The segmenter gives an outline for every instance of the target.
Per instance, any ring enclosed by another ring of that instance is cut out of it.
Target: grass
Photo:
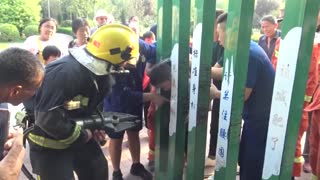
[[[9,47],[9,43],[5,42],[0,42],[0,50],[5,49]]]
[[[22,45],[24,41],[25,40],[16,40],[18,41],[10,42],[0,42],[0,51],[10,47],[22,47]]]

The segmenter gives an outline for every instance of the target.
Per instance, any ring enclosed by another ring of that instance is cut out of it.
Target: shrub
[[[27,37],[34,35],[38,35],[39,34],[38,29],[38,25],[28,25],[28,27],[27,25],[23,31],[24,36]]]
[[[253,29],[251,36],[251,40],[256,41],[254,42],[258,42],[260,37],[261,37],[261,34],[259,29]]]
[[[93,20],[88,18],[86,19],[88,23],[91,28],[96,26],[95,25],[95,24]]]
[[[71,27],[72,23],[72,20],[66,20],[62,21],[59,25],[59,26],[64,27]]]
[[[72,28],[70,27],[59,27],[57,30],[58,33],[61,33],[73,36]]]
[[[19,39],[20,35],[18,30],[16,26],[11,24],[0,24],[0,42],[6,42],[15,41]]]

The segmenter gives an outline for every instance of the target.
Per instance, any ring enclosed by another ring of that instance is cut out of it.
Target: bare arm
[[[0,179],[18,179],[19,177],[25,154],[25,150],[23,146],[23,140],[22,129],[17,130],[19,131],[9,134],[9,138],[7,142],[5,144],[5,150],[7,151],[7,155],[5,156],[3,160],[0,161]]]
[[[216,63],[211,69],[211,77],[216,80],[222,80],[223,69],[220,64]]]
[[[246,88],[245,91],[245,101],[250,97],[252,90],[252,88]]]
[[[220,99],[221,93],[221,91],[217,89],[217,87],[213,84],[211,84],[210,91],[210,98],[213,99]]]
[[[158,94],[154,93],[143,93],[143,102],[147,102],[151,101],[152,102],[158,106],[160,106],[164,103],[169,101],[169,100],[162,96]]]

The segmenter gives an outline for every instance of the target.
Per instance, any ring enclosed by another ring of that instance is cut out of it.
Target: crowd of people
[[[124,133],[127,134],[132,163],[130,173],[145,180],[153,179],[155,142],[155,113],[158,106],[169,106],[171,83],[171,67],[170,60],[156,64],[156,24],[141,36],[138,16],[132,16],[126,25],[116,24],[114,17],[103,10],[98,10],[94,18],[97,27],[90,28],[87,19],[77,18],[72,21],[72,29],[75,39],[67,42],[60,40],[55,36],[58,24],[54,18],[43,18],[39,24],[39,35],[28,37],[24,43],[24,49],[10,48],[0,52],[0,98],[1,108],[5,107],[5,103],[17,105],[23,102],[27,110],[34,112],[34,128],[28,136],[32,169],[39,179],[51,180],[62,179],[74,179],[74,171],[80,179],[109,179],[108,163],[100,147],[107,134],[110,139],[108,149],[113,169],[112,180],[122,180],[123,176],[120,165]],[[262,173],[274,81],[281,35],[276,18],[268,14],[261,19],[261,29],[263,33],[258,43],[250,42],[249,49],[249,62],[244,94],[243,125],[239,155],[240,179],[247,180],[261,179]],[[318,149],[319,123],[316,119],[319,115],[318,102],[320,98],[318,89],[320,56],[320,36],[316,34],[312,56],[302,117],[294,162],[292,178],[301,176],[301,169],[320,178],[320,153]],[[210,97],[213,101],[210,134],[209,153],[204,166],[215,166],[215,157],[217,142],[222,77],[228,13],[217,10],[214,32],[211,77]],[[113,132],[106,129],[85,129],[69,119],[93,114],[101,111],[126,113],[134,115],[141,119],[145,119],[149,138],[148,169],[140,161],[140,143],[139,132],[143,128],[144,120],[135,127],[121,132]],[[0,179],[18,179],[25,152],[22,142],[22,129],[10,131],[5,147],[6,156],[0,162]],[[305,131],[310,131],[307,136],[304,155],[305,160],[303,165],[300,139]],[[72,101],[79,101],[80,97],[80,107],[74,110],[67,109],[66,105]],[[164,94],[157,94],[155,88],[163,89]],[[320,13],[317,28],[317,32],[320,28]],[[309,142],[310,138],[310,152],[308,152]]]

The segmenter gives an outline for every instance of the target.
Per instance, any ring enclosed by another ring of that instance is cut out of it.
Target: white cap
[[[100,9],[98,10],[97,11],[95,14],[94,20],[95,19],[98,17],[108,17],[108,13],[104,10],[103,9]]]

